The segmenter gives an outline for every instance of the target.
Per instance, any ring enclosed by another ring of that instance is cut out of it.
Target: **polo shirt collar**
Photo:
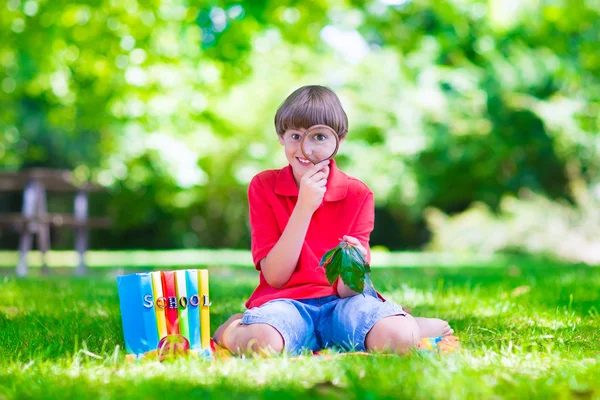
[[[329,202],[343,200],[346,196],[348,188],[348,176],[339,170],[334,160],[332,158],[329,165],[330,171],[326,187],[327,189],[324,196],[324,201]],[[298,196],[299,192],[294,179],[291,164],[286,167],[282,168],[277,176],[275,184],[275,193],[279,195],[288,196]]]

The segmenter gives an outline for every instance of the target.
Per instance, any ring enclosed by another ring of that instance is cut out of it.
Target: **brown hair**
[[[278,109],[274,120],[277,133],[282,137],[287,129],[297,129],[302,128],[307,129],[314,125],[320,124],[328,126],[335,130],[340,139],[344,138],[348,131],[348,121],[347,116],[336,94],[330,89],[323,86],[312,85],[301,87],[288,96]]]

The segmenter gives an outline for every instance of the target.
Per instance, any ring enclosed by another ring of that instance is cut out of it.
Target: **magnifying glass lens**
[[[333,157],[337,152],[339,145],[339,140],[335,131],[329,127],[324,125],[315,125],[306,131],[302,140],[302,151],[305,157],[314,164],[324,161]]]

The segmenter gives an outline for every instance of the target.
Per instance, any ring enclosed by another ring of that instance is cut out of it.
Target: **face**
[[[287,129],[283,136],[279,136],[279,140],[284,149],[287,159],[292,168],[296,184],[299,185],[300,180],[306,171],[313,166],[312,162],[308,161],[304,156],[301,149],[301,145],[302,139],[306,131],[303,127],[298,129]],[[319,157],[309,154],[312,158],[319,159]],[[340,140],[340,147],[343,142],[345,137]],[[327,168],[325,172],[328,176],[329,169]],[[305,145],[305,151],[307,148]]]

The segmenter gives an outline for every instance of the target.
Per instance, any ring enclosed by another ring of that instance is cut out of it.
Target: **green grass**
[[[186,398],[315,398],[365,399],[406,397],[452,399],[457,398],[600,398],[600,268],[525,261],[511,266],[477,268],[472,265],[438,268],[380,268],[373,271],[374,284],[387,298],[411,307],[415,315],[448,318],[463,343],[460,353],[441,356],[420,352],[407,357],[357,356],[322,360],[315,357],[304,357],[294,360],[284,357],[261,360],[237,360],[216,362],[180,360],[170,363],[146,362],[131,365],[124,361],[120,314],[114,274],[106,270],[78,280],[56,270],[51,278],[0,279],[0,398],[119,398],[145,399]],[[256,272],[247,268],[215,268],[211,270],[212,331],[232,313],[241,311],[257,280]]]

